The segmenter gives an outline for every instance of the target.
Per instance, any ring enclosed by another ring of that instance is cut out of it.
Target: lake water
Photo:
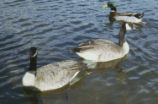
[[[104,9],[100,7],[107,2],[103,0],[1,0],[0,3],[0,66],[0,104],[158,104],[158,17],[158,0],[117,0],[115,3],[119,12],[145,12],[144,20],[148,23],[135,31],[127,31],[126,38],[130,46],[130,51],[127,58],[119,64],[119,66],[112,68],[114,62],[104,65],[106,66],[111,66],[107,68],[103,68],[104,64],[100,69],[99,67],[92,73],[84,78],[73,86],[59,93],[50,92],[48,93],[32,93],[26,94],[22,86],[21,80],[28,67],[29,63],[28,55],[30,46],[36,46],[38,49],[38,67],[51,63],[71,59],[76,61],[79,57],[67,48],[77,46],[79,43],[89,39],[95,39],[99,38],[106,39],[117,42],[117,37],[120,27],[120,23],[114,23],[112,27],[108,24],[109,22],[108,17],[110,10],[109,8]],[[121,68],[122,72],[117,71]]]

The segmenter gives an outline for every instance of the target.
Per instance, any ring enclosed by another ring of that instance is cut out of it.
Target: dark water
[[[117,42],[117,36],[120,26],[117,22],[112,26],[108,25],[108,19],[109,9],[104,9],[100,7],[107,2],[103,0],[1,0],[0,3],[0,65],[0,104],[158,104],[158,31],[158,12],[157,14],[158,7],[158,0],[118,0],[114,3],[117,5],[119,11],[124,12],[128,11],[133,12],[145,12],[144,20],[148,22],[148,25],[143,25],[141,29],[127,32],[127,40],[130,46],[130,51],[127,59],[120,64],[120,68],[124,72],[118,72],[116,68],[109,68],[105,70],[96,71],[83,79],[74,86],[58,94],[54,93],[40,94],[25,94],[21,83],[21,79],[28,67],[29,62],[28,57],[28,51],[29,47],[34,46],[38,47],[39,54],[38,59],[38,66],[41,66],[50,63],[70,59],[76,60],[79,57],[72,52],[67,48],[72,47],[88,39],[105,38]]]

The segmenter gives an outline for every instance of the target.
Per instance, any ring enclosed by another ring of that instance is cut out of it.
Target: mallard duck
[[[145,24],[147,23],[141,20],[143,19],[141,19],[144,15],[144,13],[119,13],[117,12],[117,8],[115,6],[113,2],[109,2],[105,5],[103,5],[103,9],[104,8],[108,7],[111,8],[110,15],[109,14],[109,19],[111,23],[115,21],[122,22],[123,22],[134,24],[132,23],[137,24],[143,23]]]
[[[40,91],[43,92],[41,91],[55,90],[63,87],[67,85],[78,75],[82,68],[82,66],[80,62],[69,60],[64,61],[50,64],[43,66],[37,69],[36,66],[37,55],[37,51],[35,47],[31,47],[30,52],[31,52],[30,57],[30,66],[29,71],[26,72],[22,79],[22,83],[24,87],[32,87],[36,88]]]
[[[82,58],[86,60],[87,60],[95,62],[106,62],[121,58],[128,54],[129,50],[129,46],[127,42],[125,40],[126,27],[125,24],[127,23],[122,23],[122,26],[119,33],[119,42],[120,43],[116,44],[108,40],[99,39],[93,40],[88,40],[80,44],[75,48],[73,48],[73,51]]]

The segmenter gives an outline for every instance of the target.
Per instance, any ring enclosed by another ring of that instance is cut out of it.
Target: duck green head
[[[108,2],[108,3],[102,6],[102,8],[106,8],[107,7],[111,8],[111,10],[116,11],[117,11],[117,10],[113,2]]]

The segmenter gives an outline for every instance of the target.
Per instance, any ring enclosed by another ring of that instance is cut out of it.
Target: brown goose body
[[[87,40],[87,41],[80,44],[75,48],[72,50],[75,51],[77,55],[78,55],[82,58],[86,60],[89,60],[95,62],[105,62],[110,61],[121,58],[128,54],[129,50],[129,46],[127,42],[125,40],[126,27],[126,23],[122,23],[122,26],[119,33],[119,44],[116,44],[108,40],[101,39],[91,40]]]
[[[36,72],[30,71],[26,72],[23,78],[22,83],[23,81],[23,86],[28,87],[34,87],[41,91],[55,90],[63,87],[69,84],[79,73],[82,68],[82,65],[76,61],[68,60],[67,61],[59,62],[46,65],[39,68],[38,68]]]
[[[29,70],[25,73],[22,79],[22,83],[24,87],[33,87],[37,89],[42,92],[42,91],[55,90],[63,87],[71,83],[71,81],[82,71],[85,66],[84,64],[78,61],[68,60],[54,63],[43,66],[39,68],[36,68],[37,58],[37,51],[36,47],[31,47],[30,50],[30,66]]]
[[[108,40],[98,39],[96,40],[89,40],[80,44],[79,44],[77,48],[79,50],[76,53],[76,54],[85,59],[88,60],[95,62],[105,62],[113,60],[124,57],[124,56],[128,54],[129,50],[129,46],[127,42],[125,42],[124,41],[123,46],[120,46]]]

